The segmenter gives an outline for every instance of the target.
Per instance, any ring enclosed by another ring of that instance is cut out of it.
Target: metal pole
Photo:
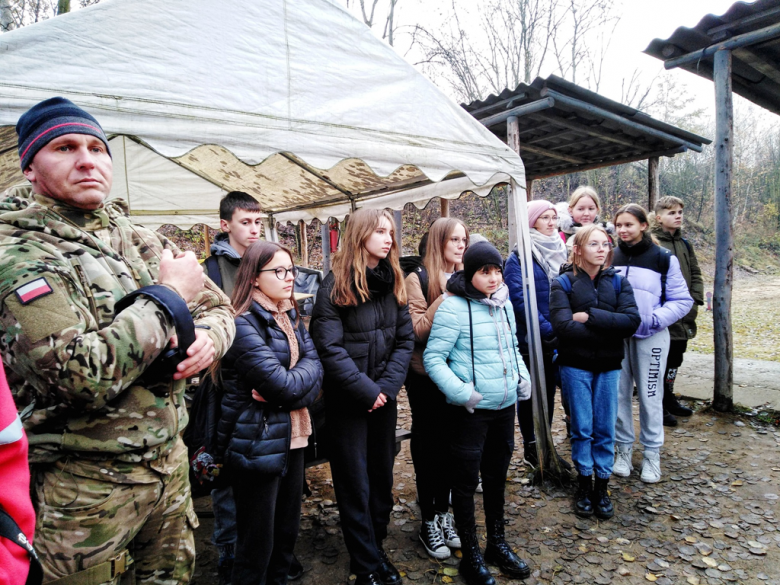
[[[731,202],[733,147],[732,54],[727,50],[718,50],[714,57],[714,76],[716,105],[715,174],[715,225],[716,237],[713,318],[714,350],[715,355],[713,408],[717,411],[729,411],[733,406],[733,341],[731,325],[731,312],[733,269],[733,244]]]
[[[304,220],[300,220],[298,224],[300,236],[300,249],[299,251],[301,260],[301,265],[307,268],[309,267],[308,248],[308,239],[307,228],[306,224]]]
[[[533,270],[529,229],[518,229],[516,233],[523,284],[527,330],[527,336],[530,358],[530,369],[532,388],[532,405],[538,455],[542,477],[547,468],[554,470],[557,475],[562,475],[562,469],[556,453],[549,424],[548,411],[554,405],[547,405],[546,386],[536,293]],[[515,220],[517,226],[528,226],[528,219],[525,196],[518,184],[512,178],[510,186],[511,197],[515,200]]]
[[[511,117],[516,117],[528,115],[554,107],[556,101],[552,98],[548,97],[512,109],[507,111],[483,118],[478,120],[486,127],[494,126],[506,121]]]
[[[517,235],[518,235],[516,219],[515,198],[511,188],[507,193],[508,199],[507,204],[508,222],[508,242],[510,254],[518,243]],[[507,145],[516,153],[520,154],[519,124],[517,116],[510,116],[507,121]]]
[[[648,160],[648,211],[652,214],[654,211],[655,205],[659,197],[660,192],[659,179],[659,157],[650,157]]]
[[[394,211],[393,214],[395,221],[395,237],[402,256],[402,232],[403,228],[402,211]]]
[[[321,242],[323,259],[322,264],[323,277],[327,275],[330,271],[331,262],[330,259],[331,255],[330,238],[330,218],[327,218],[321,225]]]

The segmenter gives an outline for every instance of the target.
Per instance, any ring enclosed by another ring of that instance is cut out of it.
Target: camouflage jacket
[[[132,463],[155,459],[170,450],[189,419],[183,400],[185,381],[169,378],[142,382],[142,374],[161,352],[175,331],[170,317],[153,301],[144,295],[115,317],[114,304],[129,292],[156,283],[162,249],[170,248],[176,256],[178,249],[163,236],[131,222],[121,202],[111,202],[94,211],[77,210],[38,194],[30,204],[17,196],[2,202],[0,218],[0,352],[30,439],[32,462],[54,461],[70,454],[81,457]],[[208,279],[205,289],[188,305],[197,325],[207,325],[219,359],[228,350],[236,331],[229,299]]]

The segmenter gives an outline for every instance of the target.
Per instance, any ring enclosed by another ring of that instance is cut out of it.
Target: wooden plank
[[[772,25],[740,35],[734,36],[724,41],[720,42],[699,50],[664,61],[664,66],[667,70],[681,66],[694,64],[718,53],[724,50],[730,51],[739,48],[760,43],[776,38],[780,35],[780,23],[774,23]],[[729,74],[731,69],[731,57],[729,54]]]
[[[534,116],[547,120],[556,125],[578,131],[584,134],[625,146],[636,148],[638,143],[625,138],[617,137],[611,134],[609,130],[598,127],[589,126],[575,121],[562,118],[550,113],[544,112],[539,112]]]
[[[304,221],[300,219],[299,224],[300,236],[300,256],[301,260],[300,261],[302,266],[307,268],[309,267],[308,246],[308,242],[307,227]]]
[[[588,162],[583,159],[576,157],[555,152],[547,149],[541,148],[537,146],[533,146],[523,143],[521,148],[521,152],[528,152],[540,155],[546,157],[573,163],[576,164],[584,164]]]
[[[205,257],[207,258],[211,256],[210,247],[211,244],[210,239],[209,226],[206,224],[202,224],[204,231],[204,235]]]
[[[442,198],[440,201],[440,217],[445,218],[450,217],[450,200]]]
[[[659,197],[659,191],[660,187],[659,182],[659,157],[648,157],[648,211],[652,214]]]
[[[529,115],[536,112],[554,107],[556,102],[551,98],[544,98],[539,100],[513,108],[511,110],[480,119],[478,121],[487,127],[493,126],[507,122],[508,118]]]
[[[733,408],[733,339],[731,325],[731,311],[733,272],[732,196],[733,133],[733,104],[731,75],[732,56],[729,50],[718,50],[714,57],[716,117],[715,162],[715,226],[716,238],[714,292],[713,297],[714,373],[714,386],[713,409],[723,412]]]
[[[617,160],[611,160],[590,164],[575,166],[568,165],[543,171],[537,174],[532,174],[526,169],[527,177],[535,180],[545,178],[600,168],[644,160],[649,157],[658,156],[671,156],[687,151],[683,145],[679,147],[663,151],[658,151],[650,153],[643,153],[636,156]]]

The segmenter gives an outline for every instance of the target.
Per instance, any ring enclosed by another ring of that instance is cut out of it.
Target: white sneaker
[[[483,489],[482,482],[480,481],[477,486],[475,492],[478,493],[483,493]]]
[[[453,517],[451,513],[448,512],[443,514],[437,514],[434,521],[437,523],[444,537],[447,546],[451,548],[460,549],[461,547],[461,541],[453,525]]]
[[[656,452],[651,452],[645,451],[642,466],[640,479],[646,483],[655,483],[659,482],[661,478],[660,461],[660,454]]]
[[[451,552],[446,543],[443,534],[436,517],[431,521],[423,521],[419,535],[419,539],[425,548],[429,556],[435,559],[442,560],[449,558],[451,556]]]
[[[613,474],[620,477],[629,477],[633,469],[632,462],[632,446],[622,447],[618,444],[616,444],[615,458],[613,468]]]

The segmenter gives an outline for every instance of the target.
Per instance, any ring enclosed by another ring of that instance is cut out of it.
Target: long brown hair
[[[257,241],[248,247],[241,259],[231,300],[236,316],[240,315],[247,311],[253,302],[253,292],[256,287],[256,282],[261,270],[269,264],[277,252],[284,251],[289,255],[291,263],[295,267],[293,256],[289,249],[278,243],[266,241]],[[297,321],[298,306],[294,296],[294,285],[290,298],[296,311],[296,327]]]
[[[339,306],[357,306],[359,302],[371,300],[366,273],[369,256],[364,244],[380,224],[383,218],[388,221],[394,234],[394,218],[388,211],[380,209],[369,209],[363,208],[350,215],[343,235],[341,248],[334,256],[332,266],[335,281],[331,296],[333,303]],[[403,271],[399,263],[400,252],[397,240],[392,236],[392,247],[387,257],[394,274],[394,294],[400,307],[407,302]]]
[[[603,227],[595,223],[584,226],[578,230],[573,239],[573,243],[570,258],[573,268],[574,274],[577,274],[578,269],[584,271],[584,265],[582,257],[582,249],[588,242],[592,236],[593,232],[598,231],[604,234],[609,242],[611,242],[609,235]],[[614,252],[611,246],[609,252],[606,257],[604,264],[601,266],[600,271],[609,267],[612,263]]]
[[[614,216],[613,223],[617,224],[617,218],[622,214],[627,213],[635,217],[640,224],[644,222],[647,226],[643,233],[643,239],[650,239],[653,243],[658,244],[658,241],[652,233],[650,227],[650,223],[647,212],[641,205],[634,203],[629,203],[619,208]]]
[[[454,218],[439,218],[430,226],[425,257],[423,262],[428,275],[428,284],[427,299],[435,299],[442,294],[442,290],[439,275],[445,272],[444,250],[457,226],[461,226],[465,229],[466,245],[468,250],[469,231],[466,225],[461,220]],[[462,263],[454,268],[459,271],[463,267]]]

